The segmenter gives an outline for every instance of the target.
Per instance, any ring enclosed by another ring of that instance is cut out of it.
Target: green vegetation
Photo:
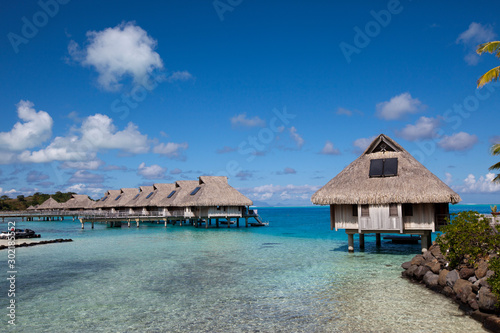
[[[23,195],[19,195],[16,199],[12,199],[5,195],[0,197],[0,210],[6,211],[19,210],[24,210],[30,206],[33,205],[33,206],[41,204],[47,200],[50,196],[58,202],[65,202],[70,199],[73,192],[69,192],[63,193],[59,191],[52,195],[45,194],[38,192],[30,196],[26,197]]]
[[[451,269],[458,268],[461,264],[466,264],[471,267],[475,267],[480,259],[489,260],[489,269],[496,273],[487,280],[492,288],[492,292],[500,299],[500,259],[498,255],[500,252],[500,226],[495,226],[495,229],[490,226],[489,220],[484,218],[484,216],[474,211],[464,211],[456,215],[453,220],[447,219],[448,224],[442,228],[443,234],[438,237],[436,241],[448,261]]]
[[[500,155],[500,144],[493,144],[491,148],[491,151],[492,155],[496,156]],[[496,163],[490,167],[489,168],[490,171],[495,170],[500,170],[500,162],[498,162]],[[500,174],[497,174],[495,178],[494,177],[493,182],[500,183]]]
[[[484,53],[495,53],[496,58],[500,58],[500,41],[492,41],[494,42],[489,42],[482,44],[478,46],[476,51],[480,56]],[[477,87],[479,88],[492,81],[497,81],[499,77],[500,73],[500,66],[499,66],[492,69],[485,73],[478,79],[477,83]]]

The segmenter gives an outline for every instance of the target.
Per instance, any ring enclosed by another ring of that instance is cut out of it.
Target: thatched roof
[[[125,207],[145,207],[149,206],[149,201],[151,198],[152,194],[154,190],[153,186],[140,186],[140,190],[138,194],[137,194],[130,200],[122,206]]]
[[[95,203],[94,208],[114,207],[116,203],[115,199],[121,194],[121,190],[108,190],[100,200]]]
[[[373,141],[363,154],[350,164],[336,176],[314,194],[310,200],[315,204],[321,205],[338,204],[378,204],[401,203],[457,203],[461,201],[460,196],[426,168],[397,143],[385,135],[381,134]],[[377,159],[388,159],[397,158],[397,176],[370,177],[370,161]]]
[[[35,210],[36,208],[32,205],[31,205],[25,210]]]
[[[60,203],[51,197],[45,201],[36,208],[39,210],[47,210],[62,209],[63,204]]]
[[[69,200],[62,204],[63,209],[89,209],[94,208],[94,206],[95,202],[91,200],[88,196],[89,195],[84,195],[72,194],[72,196]]]
[[[237,190],[229,185],[227,177],[223,176],[200,176],[198,185],[200,188],[196,194],[186,196],[185,201],[187,205],[202,207],[213,206],[249,206],[253,204],[253,202],[242,194]]]
[[[159,203],[166,199],[167,199],[168,195],[176,188],[176,184],[172,183],[158,183],[153,185],[154,191],[153,195],[150,199],[149,204],[151,206],[158,206]]]
[[[127,204],[138,194],[139,194],[139,189],[135,188],[122,188],[118,196],[114,197],[111,201],[114,207],[126,207]]]
[[[191,180],[183,180],[181,181],[176,181],[172,190],[168,193],[166,195],[163,199],[160,200],[155,204],[159,207],[185,207],[189,206],[185,204],[186,199],[185,198],[198,186],[199,182]],[[169,198],[168,197],[170,193],[175,190],[174,194]]]

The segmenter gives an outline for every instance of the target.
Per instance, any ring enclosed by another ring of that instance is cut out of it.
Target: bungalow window
[[[171,198],[176,192],[176,190],[173,190],[167,197],[167,198]]]
[[[389,216],[392,217],[397,217],[398,215],[398,205],[396,204],[390,204],[389,207]]]
[[[118,195],[115,199],[115,201],[120,199],[121,197],[121,195]]]
[[[361,205],[361,217],[369,217],[369,205]]]
[[[352,216],[357,217],[358,215],[358,209],[357,205],[353,204],[352,207]]]
[[[154,192],[150,192],[146,197],[146,199],[148,199],[152,196]]]
[[[397,176],[398,162],[398,158],[390,158],[386,159],[374,159],[370,161],[369,178],[377,177],[388,177]]]
[[[406,216],[413,216],[413,205],[411,204],[403,204],[403,215]]]

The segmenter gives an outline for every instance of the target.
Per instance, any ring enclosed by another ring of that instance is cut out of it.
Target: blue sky
[[[72,191],[98,198],[107,190],[196,178],[201,175],[227,175],[231,184],[257,203],[292,205],[310,205],[310,196],[358,156],[376,134],[384,133],[394,139],[463,197],[463,203],[498,203],[499,185],[492,184],[488,167],[499,160],[488,153],[492,143],[500,141],[497,118],[500,101],[500,85],[489,85],[479,90],[474,85],[479,76],[500,62],[492,55],[476,56],[474,50],[479,43],[498,39],[500,28],[496,21],[500,4],[492,1],[479,6],[467,1],[360,1],[336,3],[325,1],[257,1],[235,0],[199,1],[105,1],[45,0],[5,3],[0,18],[0,113],[0,194],[12,196],[39,192]]]

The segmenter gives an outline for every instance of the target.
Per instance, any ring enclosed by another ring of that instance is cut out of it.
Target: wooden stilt
[[[379,246],[377,247],[381,246],[381,237],[380,233],[376,233],[376,246]]]
[[[240,219],[238,218],[236,218],[237,226],[238,229],[240,225]]]
[[[127,222],[128,228],[132,227],[131,226],[131,221],[129,218]]]
[[[430,233],[426,232],[421,236],[421,247],[422,253],[424,253],[428,250],[429,244],[429,234]]]
[[[216,228],[219,228],[219,218],[216,218]]]
[[[354,239],[353,234],[348,234],[348,251],[349,253],[353,253],[354,251]]]
[[[139,219],[136,219],[136,223],[137,227],[138,228],[140,224]]]
[[[164,223],[165,228],[167,228],[167,223],[168,219],[166,219],[165,218]]]
[[[92,221],[91,224],[91,229],[94,229],[94,221]]]
[[[245,227],[248,227],[248,217],[245,217]]]
[[[359,234],[359,246],[362,251],[365,247],[365,235],[363,234]]]
[[[231,220],[231,218],[227,218],[227,227],[230,228]]]
[[[81,228],[83,231],[84,227],[84,224],[83,219],[80,220],[81,224]]]
[[[205,228],[208,229],[210,223],[210,219],[208,218],[207,217],[205,224]]]

